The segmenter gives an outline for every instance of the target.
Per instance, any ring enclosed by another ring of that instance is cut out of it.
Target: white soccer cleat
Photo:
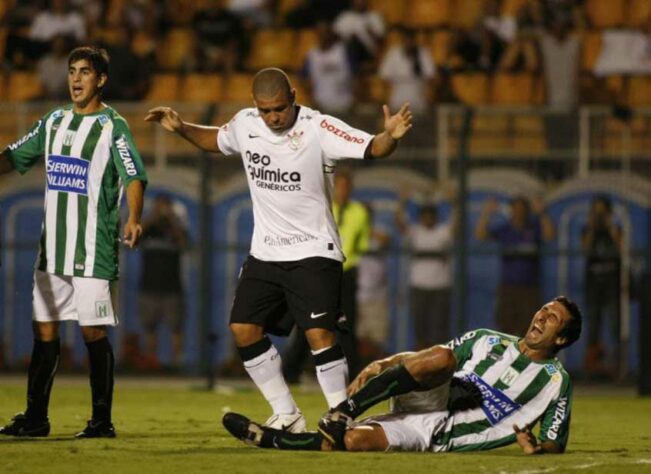
[[[301,412],[299,411],[292,414],[274,414],[265,422],[263,426],[293,433],[301,433],[306,431],[306,422],[305,418]]]

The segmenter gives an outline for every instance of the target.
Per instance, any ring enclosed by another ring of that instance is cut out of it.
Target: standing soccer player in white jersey
[[[522,338],[484,329],[471,331],[443,346],[437,346],[414,353],[402,353],[372,363],[364,369],[348,388],[349,397],[319,421],[319,431],[308,433],[289,433],[259,425],[239,414],[229,413],[223,417],[223,424],[232,435],[251,445],[268,448],[314,450],[384,451],[388,450],[441,452],[488,450],[517,442],[526,454],[563,453],[568,443],[572,400],[571,380],[555,354],[577,341],[581,333],[582,317],[577,305],[565,297],[560,296],[544,305],[533,317],[528,330]],[[389,398],[393,401],[391,413],[368,418],[356,423],[352,420],[381,401]],[[532,428],[539,420],[542,426],[537,440],[532,433]]]
[[[117,325],[112,298],[111,283],[118,278],[119,209],[122,192],[126,188],[129,216],[123,230],[123,242],[130,247],[136,245],[142,231],[140,223],[146,174],[126,121],[113,109],[101,101],[102,91],[108,79],[109,59],[106,51],[91,47],[80,47],[70,52],[68,81],[72,104],[54,109],[40,119],[25,136],[2,151],[0,158],[0,174],[15,170],[23,174],[44,156],[46,173],[45,212],[39,251],[34,271],[33,312],[34,346],[28,374],[27,411],[14,417],[13,422],[0,429],[0,434],[18,436],[48,436],[50,429],[48,414],[49,396],[59,360],[60,346],[58,331],[60,321],[73,320],[78,322],[88,350],[92,399],[92,417],[84,430],[77,434],[77,438],[116,437],[111,418],[114,359],[112,348],[107,336],[107,326]]]
[[[331,207],[333,171],[338,160],[345,158],[376,158],[390,155],[411,127],[411,114],[407,103],[393,116],[384,105],[384,131],[374,136],[354,128],[335,118],[295,103],[295,93],[286,74],[279,69],[271,68],[259,71],[253,80],[252,95],[255,107],[241,110],[229,123],[221,127],[207,127],[183,122],[176,112],[164,106],[150,110],[146,120],[160,122],[165,129],[177,133],[203,150],[231,155],[240,153],[246,172],[253,206],[254,226],[250,256],[243,265],[231,313],[230,327],[245,368],[273,409],[273,414],[266,425],[294,432],[305,431],[305,419],[297,407],[282,374],[280,356],[265,333],[282,333],[280,321],[287,312],[304,332],[313,354],[318,380],[329,406],[334,407],[346,398],[348,366],[342,349],[336,342],[335,327],[341,315],[340,304],[343,253]]]

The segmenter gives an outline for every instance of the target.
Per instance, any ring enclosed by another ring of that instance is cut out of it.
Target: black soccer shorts
[[[320,328],[334,331],[341,316],[341,293],[342,263],[332,259],[321,257],[313,257],[291,262],[276,262],[262,261],[250,255],[242,267],[231,313],[230,322],[260,325],[264,327],[266,332],[277,335],[288,335],[295,322],[301,330]]]

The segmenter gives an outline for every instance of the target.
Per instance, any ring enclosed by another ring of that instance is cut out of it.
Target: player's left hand
[[[128,220],[124,227],[123,239],[123,243],[130,248],[132,248],[137,245],[142,234],[142,227],[140,223],[132,220]]]
[[[411,128],[413,115],[409,107],[409,103],[405,103],[395,115],[391,115],[389,108],[386,104],[383,106],[385,131],[395,140],[401,139]]]
[[[538,452],[538,444],[536,439],[531,430],[531,425],[526,425],[521,429],[514,423],[513,428],[516,434],[516,441],[526,454],[533,454]]]

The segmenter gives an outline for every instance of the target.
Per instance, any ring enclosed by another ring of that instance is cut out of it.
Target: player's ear
[[[293,105],[295,104],[296,96],[296,91],[295,89],[291,89],[289,99],[290,99],[290,103]]]
[[[558,336],[555,341],[556,347],[559,348],[566,344],[568,340],[567,337],[562,336]]]
[[[106,85],[108,78],[107,74],[101,73],[98,82],[98,86],[99,88],[103,88]]]

